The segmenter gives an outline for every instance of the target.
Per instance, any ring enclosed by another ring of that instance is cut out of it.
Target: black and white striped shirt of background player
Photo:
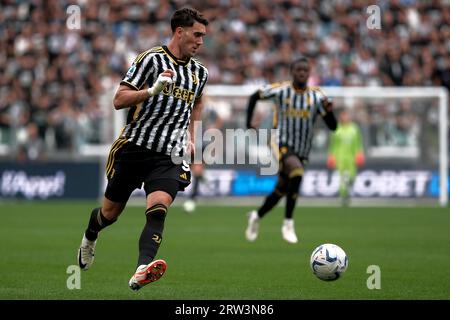
[[[323,99],[326,97],[319,87],[307,87],[303,90],[295,89],[290,81],[277,83],[266,85],[259,89],[260,99],[272,99],[276,107],[273,113],[273,127],[278,129],[278,141],[279,147],[283,146],[287,146],[302,158],[308,159],[312,143],[314,125],[317,119],[317,115],[325,116],[327,113],[322,104]]]
[[[135,144],[151,150],[168,155],[182,156],[186,153],[187,139],[187,130],[191,113],[196,99],[200,98],[208,78],[208,69],[197,60],[193,58],[186,61],[178,59],[165,46],[153,48],[138,55],[121,83],[138,90],[152,86],[160,73],[167,69],[173,70],[176,74],[171,85],[167,85],[160,94],[151,97],[139,104],[130,108],[127,118],[127,123],[120,136]]]

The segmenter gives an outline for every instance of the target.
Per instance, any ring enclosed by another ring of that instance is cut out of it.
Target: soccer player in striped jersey
[[[119,137],[113,144],[107,161],[106,172],[108,182],[101,207],[93,210],[78,253],[78,262],[81,269],[86,270],[92,265],[98,234],[101,230],[115,222],[124,209],[131,194],[136,188],[144,188],[146,195],[146,222],[139,240],[139,254],[137,268],[129,283],[130,289],[137,290],[151,282],[158,280],[164,273],[167,266],[164,260],[154,260],[162,240],[162,236],[166,214],[178,191],[184,190],[190,183],[190,169],[188,163],[176,164],[173,159],[193,154],[194,139],[193,128],[194,121],[200,119],[202,93],[208,77],[208,71],[200,62],[193,58],[203,43],[208,22],[196,9],[184,8],[175,12],[171,19],[172,38],[167,46],[155,47],[138,55],[121,82],[113,101],[115,109],[129,108],[127,122]]]
[[[274,114],[274,127],[278,129],[279,171],[277,183],[274,190],[265,200],[260,209],[249,212],[248,225],[245,235],[248,241],[255,241],[258,235],[259,220],[273,208],[283,196],[286,196],[285,217],[282,227],[282,233],[283,239],[290,243],[297,243],[298,239],[294,227],[293,214],[305,166],[307,163],[313,136],[313,127],[319,114],[330,130],[335,131],[338,123],[332,110],[332,103],[318,87],[308,87],[307,83],[310,71],[310,66],[307,58],[299,58],[292,63],[290,69],[292,77],[292,81],[268,85],[263,87],[252,95],[249,100],[247,112],[247,127],[252,128],[252,115],[258,100],[272,99],[276,107]]]

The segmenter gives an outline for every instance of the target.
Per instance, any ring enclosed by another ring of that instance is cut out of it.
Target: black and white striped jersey
[[[272,99],[276,107],[273,113],[273,127],[278,129],[278,141],[279,147],[287,146],[299,156],[307,159],[311,149],[313,134],[313,129],[318,114],[325,116],[327,112],[322,105],[322,100],[326,97],[318,87],[307,87],[303,90],[299,90],[294,88],[291,81],[286,82],[276,83],[264,86],[259,91],[260,99]]]
[[[172,69],[175,73],[172,85],[167,85],[160,94],[150,97],[140,104],[130,108],[127,118],[127,123],[120,136],[136,144],[157,152],[169,155],[183,156],[186,150],[187,142],[187,130],[190,120],[190,115],[196,99],[200,98],[208,78],[208,69],[194,58],[184,61],[176,58],[165,45],[153,48],[138,55],[126,74],[121,83],[137,90],[151,87],[160,73],[167,69]]]

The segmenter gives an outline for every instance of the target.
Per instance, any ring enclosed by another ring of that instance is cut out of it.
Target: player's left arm
[[[212,128],[218,129],[222,128],[224,121],[224,120],[220,114],[216,111],[215,112],[215,120],[211,127]]]
[[[195,150],[195,136],[197,129],[198,124],[201,119],[201,113],[203,108],[203,104],[202,99],[205,86],[208,80],[208,71],[205,67],[205,73],[201,83],[196,97],[195,98],[192,111],[191,113],[189,127],[188,127],[190,138],[188,145],[187,152],[194,156]]]
[[[195,149],[195,141],[196,133],[199,121],[201,121],[201,115],[203,107],[202,96],[200,96],[195,100],[191,115],[188,131],[189,129],[190,139],[188,147],[188,152],[189,152],[193,155],[194,155]]]
[[[333,102],[325,96],[322,97],[321,104],[322,110],[321,114],[324,121],[327,126],[330,130],[335,131],[337,127],[337,121],[333,111]]]

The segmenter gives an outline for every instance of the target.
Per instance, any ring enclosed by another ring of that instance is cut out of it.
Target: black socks
[[[258,216],[261,218],[275,206],[279,201],[282,197],[283,195],[275,190],[276,191],[272,192],[269,196],[267,196],[263,204],[258,211]]]
[[[114,223],[117,219],[113,220],[109,220],[104,217],[101,211],[101,208],[96,208],[92,210],[91,215],[88,226],[85,232],[85,235],[87,239],[91,241],[95,241],[97,239],[98,235],[99,232],[106,227]]]
[[[290,177],[288,184],[286,200],[285,214],[285,218],[288,219],[292,219],[298,195],[300,184],[301,184],[302,176],[295,176],[291,178]]]
[[[193,182],[193,184],[192,189],[193,189],[192,193],[190,197],[193,200],[195,200],[198,194],[199,180],[202,178],[200,177],[196,177]]]
[[[287,193],[285,194],[278,191],[277,189],[268,196],[266,198],[263,204],[258,211],[258,216],[261,218],[275,206],[284,195],[286,195],[286,199],[285,216],[286,219],[292,219],[298,195],[300,185],[302,180],[302,176],[298,175],[290,178],[288,182],[288,185],[286,189]]]
[[[164,223],[167,211],[167,207],[162,204],[157,204],[146,210],[146,217],[147,221],[145,225],[139,240],[139,257],[137,266],[149,264],[153,260],[156,255],[162,240],[162,235],[164,227]]]

